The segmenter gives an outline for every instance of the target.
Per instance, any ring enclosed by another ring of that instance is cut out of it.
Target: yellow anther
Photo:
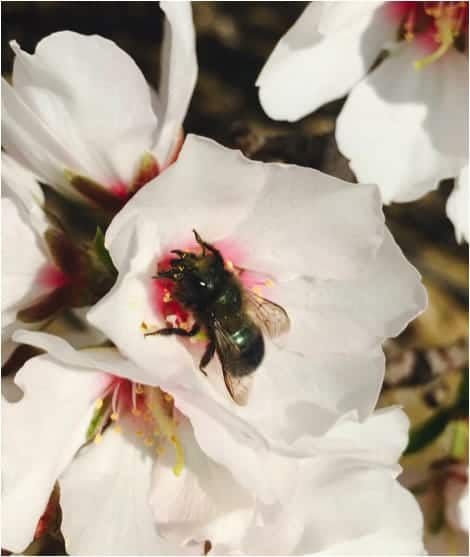
[[[167,393],[166,392],[163,396],[165,401],[170,402],[174,401],[173,400],[173,398],[171,394]]]
[[[102,439],[102,435],[101,433],[97,433],[94,438],[94,443],[97,444],[101,443]]]
[[[100,409],[102,408],[103,404],[103,398],[102,400],[101,398],[97,400],[95,404],[95,408],[99,410]]]
[[[265,286],[269,288],[273,287],[274,285],[273,281],[269,279],[267,279],[264,283]]]
[[[251,289],[253,293],[258,294],[256,295],[261,295],[262,292],[260,287],[258,286],[253,286]]]
[[[148,330],[148,326],[146,322],[144,321],[142,321],[141,326],[140,324],[141,329],[146,330]]]
[[[137,430],[136,429],[135,434],[140,437],[144,435],[142,434],[145,433],[141,430]]]
[[[155,452],[160,456],[164,454],[165,452],[165,447],[163,446],[158,446],[157,448],[156,446]]]
[[[136,394],[141,394],[145,391],[140,383],[136,383],[135,386],[135,390]]]
[[[122,429],[120,425],[116,424],[113,429],[116,433],[121,433],[122,431]]]
[[[150,447],[151,446],[154,444],[154,440],[152,438],[148,437],[144,439],[144,443],[145,445]]]
[[[163,301],[164,303],[168,303],[172,301],[172,297],[170,291],[166,289],[164,290]]]
[[[140,410],[136,408],[132,408],[132,411],[131,411],[133,415],[137,417],[141,416],[141,412]]]
[[[233,262],[229,260],[228,260],[226,261],[225,262],[225,266],[226,270],[231,271],[233,271],[234,267]]]
[[[189,328],[189,324],[186,322],[181,322],[179,326],[179,328],[186,330],[190,329]]]
[[[117,421],[119,418],[119,414],[117,412],[113,412],[110,417],[111,420],[113,421]]]

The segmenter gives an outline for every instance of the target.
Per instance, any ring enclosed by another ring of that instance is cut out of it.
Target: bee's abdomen
[[[231,370],[233,375],[241,376],[250,374],[258,368],[263,359],[265,350],[264,345],[264,340],[260,330],[253,322],[248,322],[230,336],[239,347],[240,351],[240,355],[236,366]]]

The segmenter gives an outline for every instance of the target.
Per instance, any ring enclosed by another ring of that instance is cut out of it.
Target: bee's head
[[[220,288],[223,283],[226,272],[223,259],[219,252],[204,250],[201,254],[197,254],[178,250],[174,250],[172,251],[178,256],[170,260],[168,270],[161,271],[157,274],[159,278],[167,278],[173,281],[175,286],[174,295],[180,302],[189,307],[201,305],[208,302]]]

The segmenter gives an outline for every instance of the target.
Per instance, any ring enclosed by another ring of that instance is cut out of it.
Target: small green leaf
[[[104,242],[105,238],[103,233],[100,227],[97,227],[93,243],[93,247],[98,259],[108,272],[113,275],[117,275],[117,271],[113,263],[108,251],[105,246]]]
[[[445,429],[449,422],[451,415],[451,409],[447,408],[444,408],[425,421],[421,424],[411,429],[409,437],[409,442],[404,454],[407,455],[412,454],[423,449],[434,441]]]

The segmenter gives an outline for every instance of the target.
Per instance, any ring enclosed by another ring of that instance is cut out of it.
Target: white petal
[[[151,474],[153,459],[143,444],[139,445],[139,440],[131,435],[130,424],[122,423],[123,433],[118,433],[109,427],[104,434],[100,443],[89,445],[83,448],[58,481],[61,490],[62,528],[68,553],[75,555],[152,555],[177,553],[177,548],[164,541],[158,536],[153,520],[149,503]]]
[[[420,276],[414,267],[409,264],[387,229],[384,241],[375,259],[370,265],[365,267],[363,273],[353,280],[326,280],[322,281],[306,277],[280,284],[272,291],[272,299],[284,307],[291,319],[291,329],[287,338],[286,347],[302,353],[315,354],[319,352],[336,352],[345,353],[366,350],[401,332],[410,320],[423,311],[426,305],[426,292],[420,281]]]
[[[378,191],[374,186],[352,185],[314,170],[295,166],[272,163],[263,165],[266,175],[265,186],[258,196],[256,204],[233,234],[233,239],[243,246],[250,246],[242,266],[252,269],[273,274],[279,278],[304,275],[326,278],[350,277],[363,272],[366,264],[375,254],[382,241],[384,230],[383,218]]]
[[[12,198],[18,201],[28,214],[42,213],[39,208],[44,205],[44,195],[35,176],[11,157],[2,151],[2,195]]]
[[[353,89],[337,121],[336,137],[340,151],[350,160],[350,164],[359,181],[378,183],[384,202],[413,200],[436,187],[441,179],[456,176],[467,160],[468,146],[468,66],[466,56],[452,49],[440,60],[419,70],[414,69],[413,62],[424,55],[411,45],[406,45],[390,56],[362,82]]]
[[[256,429],[256,425],[236,415],[236,409],[227,407],[219,403],[215,399],[181,387],[176,387],[171,390],[177,408],[188,417],[193,427],[197,443],[208,457],[230,470],[234,477],[244,488],[254,491],[264,501],[270,503],[279,498],[285,498],[292,488],[289,474],[292,470],[292,464],[283,457],[273,452],[264,438]]]
[[[152,375],[141,369],[133,363],[122,356],[115,348],[105,347],[89,348],[80,350],[76,350],[64,339],[54,335],[42,332],[35,332],[22,330],[14,333],[13,338],[16,342],[30,344],[48,352],[50,356],[64,364],[109,373],[116,376],[126,378],[132,381],[150,385],[158,385]]]
[[[67,191],[68,185],[64,172],[66,168],[80,168],[79,160],[74,153],[67,150],[61,142],[45,124],[24,101],[10,84],[2,78],[2,144],[8,153],[45,182],[63,188]]]
[[[325,103],[341,97],[347,93],[356,82],[363,77],[376,58],[386,41],[392,38],[394,30],[382,13],[384,9],[380,3],[374,2],[353,3],[349,2],[311,2],[295,24],[279,42],[258,78],[260,101],[266,113],[273,119],[294,121],[312,112]]]
[[[159,99],[161,103],[161,120],[158,140],[154,150],[157,158],[162,164],[167,160],[176,141],[188,108],[189,104],[196,82],[198,69],[196,55],[195,33],[193,24],[191,2],[160,2],[160,6],[166,15],[164,26],[164,39],[162,47],[161,72],[159,91]]]
[[[106,385],[107,379],[103,374],[61,365],[47,355],[42,355],[29,360],[17,374],[15,382],[25,393],[19,402],[2,401],[2,478],[3,488],[2,545],[15,553],[22,552],[31,541],[38,521],[44,511],[55,482],[86,438],[86,431],[92,415],[95,401]]]
[[[375,412],[363,422],[357,422],[350,420],[344,420],[338,423],[327,433],[327,437],[341,439],[346,442],[355,444],[358,449],[363,449],[366,460],[389,465],[393,467],[400,458],[408,443],[409,420],[406,414],[398,407],[388,407]]]
[[[426,555],[423,545],[423,520],[415,498],[401,486],[395,484],[388,494],[383,496],[383,503],[384,511],[381,516],[381,525],[376,531],[363,536],[359,536],[342,543],[334,545],[323,553],[327,555],[356,555],[360,556],[367,555],[375,556],[380,555]],[[358,513],[363,513],[363,508],[359,508]]]
[[[41,267],[47,262],[47,257],[39,246],[37,234],[23,221],[15,204],[8,198],[3,198],[2,203],[2,280],[3,284],[2,309],[2,323],[3,327],[14,321],[18,310],[41,293],[40,285],[36,282]]]
[[[174,458],[172,451],[166,451],[157,461],[154,469],[151,502],[156,523],[159,531],[164,538],[179,544],[195,541],[203,543],[207,539],[214,545],[220,543],[237,544],[251,519],[253,510],[253,497],[236,482],[228,470],[208,458],[201,450],[196,442],[189,422],[185,420],[178,426],[178,437],[184,448],[184,468],[177,478],[173,472]]]
[[[468,216],[470,199],[469,201],[469,186],[468,163],[461,171],[452,191],[447,201],[446,208],[447,215],[454,225],[456,238],[460,243],[465,239],[468,243],[469,235],[469,220]]]
[[[51,34],[37,44],[35,54],[30,55],[22,51],[16,43],[12,45],[16,55],[13,73],[13,83],[16,92],[46,126],[56,140],[60,141],[80,164],[78,168],[71,166],[70,170],[82,173],[110,187],[117,182],[127,184],[132,178],[139,159],[151,146],[156,132],[157,121],[152,108],[149,88],[141,72],[129,56],[111,41],[98,36],[87,36],[68,31]]]

